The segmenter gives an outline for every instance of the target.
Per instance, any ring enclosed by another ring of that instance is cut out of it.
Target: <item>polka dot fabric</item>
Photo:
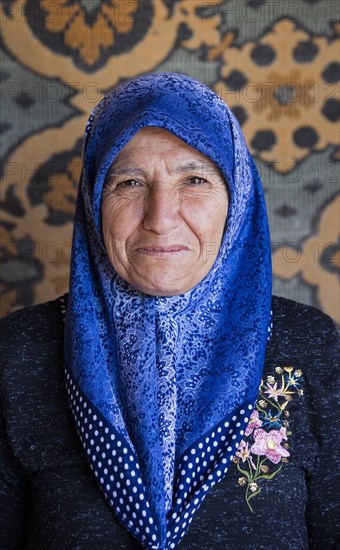
[[[160,543],[158,530],[147,495],[136,453],[119,432],[114,430],[101,414],[87,399],[70,373],[66,371],[66,382],[69,401],[75,419],[78,432],[91,468],[102,490],[107,501],[124,527],[140,540],[145,549],[171,549],[176,547],[188,529],[198,508],[211,488],[223,479],[247,426],[253,406],[248,402],[228,419],[224,419],[220,424],[196,441],[184,454],[179,462],[174,486],[173,505],[167,517],[165,544]]]
[[[85,397],[78,386],[69,373],[66,373],[68,395],[71,407],[76,423],[79,435],[91,467],[109,504],[114,510],[121,523],[135,535],[144,544],[148,544],[147,548],[159,548],[153,544],[157,539],[155,526],[150,511],[150,506],[147,499],[145,487],[143,483],[136,454],[122,437],[93,406]]]

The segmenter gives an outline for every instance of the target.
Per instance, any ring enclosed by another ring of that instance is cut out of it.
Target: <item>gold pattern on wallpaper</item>
[[[71,7],[68,1],[60,0],[56,0],[52,4],[50,0],[42,0],[41,5],[45,12],[46,20],[45,27],[48,31],[57,33],[63,32],[65,45],[69,46],[73,49],[79,50],[80,55],[90,67],[98,60],[101,47],[107,48],[115,43],[115,33],[126,33],[132,30],[133,24],[133,16],[137,7],[137,2],[129,0],[119,1],[110,1],[108,4],[102,3],[100,17],[97,17],[95,23],[91,26],[87,25],[80,3],[76,3]],[[57,7],[58,17],[53,16]]]
[[[322,150],[331,145],[338,145],[339,138],[337,122],[324,116],[323,110],[328,101],[337,101],[340,97],[339,87],[324,81],[321,75],[330,59],[338,59],[339,54],[340,40],[334,37],[331,41],[321,37],[311,37],[306,31],[301,29],[292,20],[284,19],[274,25],[272,29],[264,34],[258,43],[248,42],[241,47],[230,45],[223,52],[220,80],[215,84],[215,90],[227,103],[231,108],[242,109],[245,114],[245,121],[242,128],[252,153],[262,161],[273,163],[275,170],[283,173],[292,170],[297,163],[309,155],[311,149]],[[310,60],[305,58],[298,62],[298,48],[301,43],[310,44]],[[256,133],[267,131],[267,146],[260,149],[256,147]],[[304,132],[307,127],[310,134],[310,147],[304,146],[303,141]],[[262,53],[262,66],[253,60],[255,48]]]
[[[297,276],[301,277],[303,281],[316,289],[319,303],[322,304],[324,310],[340,325],[339,279],[340,261],[338,244],[340,237],[340,197],[338,194],[321,212],[316,232],[307,238],[300,244],[288,244],[275,250],[273,256],[273,271],[275,275],[287,281]]]
[[[191,36],[183,38],[180,44],[184,49],[195,50],[201,46],[216,47],[220,40],[219,26],[220,22],[220,14],[206,18],[199,15],[197,10],[202,6],[191,0],[183,0],[174,4],[172,12],[167,8],[164,0],[149,0],[152,11],[152,18],[140,40],[125,52],[114,54],[108,57],[104,65],[95,70],[90,66],[98,59],[99,53],[98,44],[99,38],[95,32],[93,25],[86,27],[90,42],[85,46],[79,36],[80,26],[86,26],[83,15],[84,11],[80,2],[73,2],[71,13],[77,13],[77,18],[65,23],[65,32],[62,33],[64,44],[72,44],[72,48],[80,53],[84,61],[89,63],[90,72],[75,64],[71,55],[61,55],[48,46],[35,35],[23,14],[28,0],[16,0],[11,7],[12,16],[8,17],[1,5],[2,19],[7,23],[3,25],[3,38],[7,47],[20,62],[33,71],[51,78],[59,78],[64,82],[81,90],[90,80],[103,90],[106,90],[122,79],[129,78],[145,72],[151,71],[169,55],[177,40],[179,30],[182,25],[187,25]],[[140,19],[137,14],[130,18],[120,6],[120,13],[126,21],[123,32],[127,39],[134,34],[133,21]],[[59,20],[59,13],[50,19],[58,21],[54,23],[54,30],[64,25],[64,19]],[[46,10],[48,5],[55,8],[54,3],[46,1],[45,10],[47,26],[48,19]],[[223,0],[211,0],[209,6],[221,4]],[[105,21],[108,25],[108,20],[100,13],[96,21]],[[122,32],[121,22],[113,28]],[[67,2],[59,1],[60,7],[66,8]],[[112,29],[111,45],[114,45],[114,29]],[[106,6],[104,12],[111,10],[103,2],[101,9]],[[53,36],[54,32],[49,28],[44,28],[44,33],[48,30]],[[44,9],[44,1],[40,0],[40,5]],[[127,23],[133,25],[128,28]],[[84,48],[91,48],[91,52]]]

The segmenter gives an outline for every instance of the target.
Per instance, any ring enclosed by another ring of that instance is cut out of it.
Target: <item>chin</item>
[[[145,294],[153,296],[166,297],[174,296],[183,294],[187,292],[192,289],[196,285],[192,284],[182,285],[178,285],[178,281],[172,281],[168,283],[164,283],[164,278],[162,282],[150,282],[149,284],[141,285],[134,285],[139,290]]]

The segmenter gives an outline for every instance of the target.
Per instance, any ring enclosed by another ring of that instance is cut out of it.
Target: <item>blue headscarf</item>
[[[159,549],[175,548],[187,530],[199,505],[212,487],[223,478],[245,430],[259,388],[270,321],[271,285],[270,246],[266,211],[260,179],[237,122],[223,101],[203,84],[184,75],[172,74],[151,74],[123,83],[102,100],[90,117],[85,136],[84,163],[77,202],[73,241],[70,290],[65,333],[65,359],[68,393],[79,434],[92,469],[112,510],[123,526],[147,548]],[[145,295],[132,288],[115,273],[104,246],[101,225],[101,200],[104,181],[113,159],[139,130],[147,125],[165,129],[213,161],[220,170],[228,186],[230,203],[225,230],[219,253],[210,272],[195,288],[180,296],[160,297]]]

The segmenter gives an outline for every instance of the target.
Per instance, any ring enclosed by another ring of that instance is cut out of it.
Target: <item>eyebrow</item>
[[[201,176],[209,174],[215,174],[220,176],[219,170],[209,163],[205,163],[203,162],[190,162],[182,164],[176,167],[173,173],[177,175],[183,174],[194,171],[201,173]],[[107,177],[112,178],[117,177],[121,175],[136,176],[141,176],[146,177],[147,175],[146,171],[141,167],[133,165],[127,165],[120,167],[116,167],[112,165],[108,172]]]
[[[138,175],[145,176],[146,174],[145,170],[144,169],[137,166],[130,165],[124,166],[120,168],[113,165],[112,164],[107,174],[108,177],[116,177],[120,175]]]
[[[180,174],[188,172],[195,171],[207,174],[209,173],[210,174],[215,173],[213,174],[218,174],[218,170],[214,168],[213,164],[207,163],[203,162],[190,162],[180,165],[175,169],[174,173],[176,174]]]

